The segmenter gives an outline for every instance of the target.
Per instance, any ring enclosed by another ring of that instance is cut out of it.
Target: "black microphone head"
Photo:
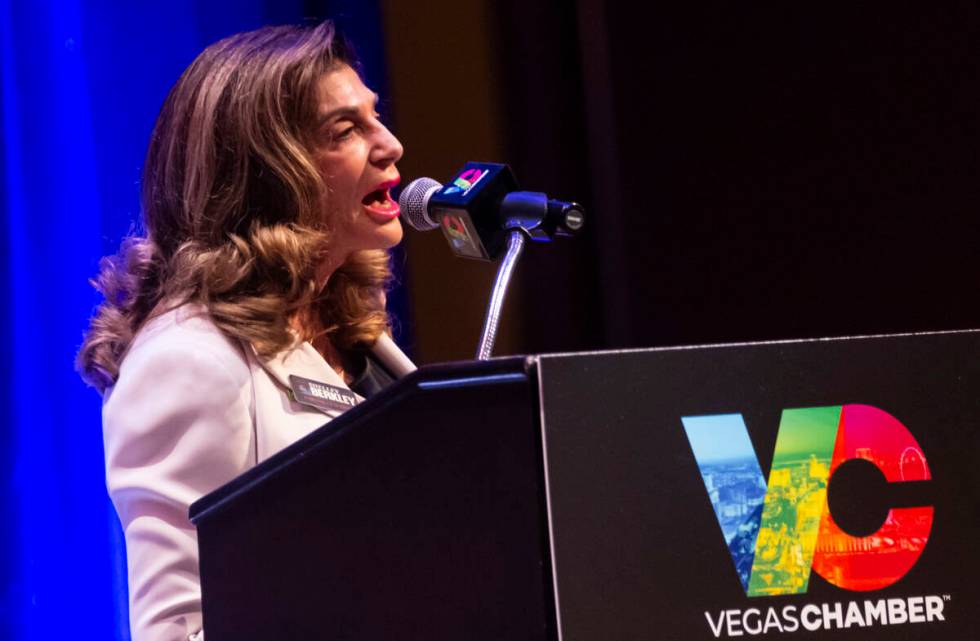
[[[430,178],[422,177],[411,182],[404,188],[399,197],[399,205],[406,221],[411,227],[419,231],[426,231],[434,229],[440,226],[428,215],[428,204],[432,194],[442,187],[440,183]]]

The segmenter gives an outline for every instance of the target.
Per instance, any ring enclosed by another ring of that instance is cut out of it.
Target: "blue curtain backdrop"
[[[377,2],[356,1],[324,3],[242,0],[227,3],[184,0],[142,3],[0,0],[0,301],[0,496],[3,522],[0,533],[0,640],[128,639],[124,554],[120,526],[105,493],[99,398],[73,371],[73,359],[97,297],[86,280],[95,274],[99,257],[115,252],[138,215],[138,179],[147,140],[160,103],[182,70],[204,46],[228,34],[272,23],[299,22],[304,18],[334,16],[358,45],[370,84],[383,92],[383,52]]]

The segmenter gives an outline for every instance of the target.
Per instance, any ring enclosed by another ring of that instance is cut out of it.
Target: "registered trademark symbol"
[[[951,595],[947,594],[943,594],[945,595],[942,595],[943,601],[951,601]]]

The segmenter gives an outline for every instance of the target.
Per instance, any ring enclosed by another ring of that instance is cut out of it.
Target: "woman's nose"
[[[402,145],[392,132],[382,125],[378,135],[379,137],[372,153],[373,154],[371,159],[374,164],[385,166],[396,163],[402,157],[404,150]]]

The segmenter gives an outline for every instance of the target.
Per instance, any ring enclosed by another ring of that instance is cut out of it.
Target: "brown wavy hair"
[[[94,285],[105,297],[94,315],[75,364],[82,377],[102,393],[117,380],[120,363],[135,333],[151,318],[187,302],[200,302],[224,335],[251,343],[262,357],[269,357],[296,341],[289,328],[291,318],[300,313],[316,313],[332,344],[340,350],[371,344],[390,327],[384,307],[384,290],[391,278],[389,255],[383,250],[353,253],[330,277],[323,291],[318,291],[314,272],[330,249],[331,221],[323,221],[324,184],[310,152],[317,104],[315,86],[321,75],[342,65],[358,68],[351,48],[328,21],[316,26],[277,26],[235,35],[207,47],[184,72],[166,98],[152,135],[144,165],[141,195],[143,231],[124,240],[117,256],[103,258]]]

